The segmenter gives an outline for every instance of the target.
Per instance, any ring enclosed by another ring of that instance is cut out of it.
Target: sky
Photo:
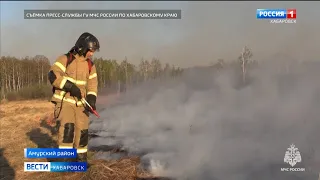
[[[94,56],[99,57],[121,60],[126,56],[131,63],[138,64],[142,57],[145,59],[158,58],[165,63],[175,64],[181,67],[188,67],[198,65],[207,65],[221,58],[227,61],[236,59],[245,45],[252,49],[255,60],[267,59],[275,54],[280,53],[303,60],[317,60],[319,56],[318,50],[320,43],[320,24],[316,15],[320,2],[208,2],[189,2],[185,1],[177,2],[91,2],[43,2],[39,1],[33,2],[9,2],[1,1],[1,56],[9,55],[18,57],[33,56],[39,54],[47,56],[52,63],[59,55],[66,53],[72,47],[79,36],[84,32],[90,32],[100,39],[101,51]],[[96,20],[28,20],[23,18],[23,9],[182,9],[182,19],[176,20],[114,20],[110,19]],[[297,8],[297,24],[271,24],[266,20],[256,20],[256,12],[257,8]]]

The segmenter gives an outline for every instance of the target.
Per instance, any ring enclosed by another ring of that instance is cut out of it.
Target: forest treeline
[[[15,100],[30,99],[45,98],[49,99],[52,95],[51,87],[47,75],[51,65],[49,59],[41,54],[34,57],[19,58],[7,56],[0,59],[0,99]],[[126,57],[120,61],[110,59],[94,58],[93,61],[96,67],[98,76],[100,92],[106,90],[108,93],[123,92],[130,88],[143,82],[155,80],[166,80],[175,78],[180,76],[190,68],[183,69],[168,63],[164,64],[158,59],[154,58],[150,60],[141,59],[140,63],[136,65],[129,62]],[[282,73],[288,72],[294,68],[302,68],[312,69],[320,67],[320,62],[300,62],[282,54],[274,56],[271,61],[263,61],[259,62],[252,59],[253,54],[249,48],[245,46],[241,54],[235,60],[227,62],[221,59],[207,66],[212,72],[219,72],[226,69],[232,69],[236,71],[235,75],[238,79],[237,82],[241,86],[250,83],[250,72],[252,68],[261,67],[267,67],[270,65]]]
[[[8,56],[1,57],[0,62],[0,99],[15,100],[29,99],[46,98],[50,98],[52,95],[51,86],[48,80],[48,76],[47,75],[51,66],[49,59],[41,54],[34,57],[19,58]],[[131,63],[125,58],[121,61],[99,58],[95,58],[93,61],[96,67],[99,80],[99,88],[109,89],[111,91],[123,91],[127,88],[142,82],[157,79],[173,78],[180,75],[183,71],[183,69],[169,64],[162,64],[159,59],[146,60],[142,59],[139,65],[135,65]]]

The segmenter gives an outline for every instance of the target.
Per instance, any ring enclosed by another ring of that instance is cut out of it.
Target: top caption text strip
[[[181,19],[181,10],[24,10],[24,19]]]

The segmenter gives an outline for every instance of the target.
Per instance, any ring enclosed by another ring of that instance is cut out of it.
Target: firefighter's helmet
[[[100,47],[100,45],[98,39],[93,35],[87,32],[85,32],[80,36],[75,44],[75,49],[80,56],[85,56],[88,51],[99,51]]]

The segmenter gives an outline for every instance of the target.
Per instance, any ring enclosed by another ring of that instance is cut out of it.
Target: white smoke
[[[227,180],[316,179],[317,175],[316,163],[320,160],[319,153],[320,148],[318,138],[320,134],[318,128],[320,124],[319,97],[320,83],[318,79],[319,75],[317,68],[300,68],[298,64],[287,72],[277,73],[277,66],[268,66],[250,72],[251,83],[244,87],[237,87],[237,79],[233,70],[227,70],[216,75],[209,69],[195,69],[186,71],[182,77],[168,82],[154,82],[145,84],[130,90],[122,97],[118,103],[101,112],[102,121],[94,120],[90,127],[99,137],[90,140],[90,146],[95,147],[105,145],[112,146],[121,144],[131,153],[140,153],[143,160],[148,161],[149,170],[161,176],[166,176],[178,179],[200,179]],[[279,168],[291,167],[283,161],[285,151],[293,142],[302,154],[302,163],[295,166],[306,168],[306,172],[281,172]]]

